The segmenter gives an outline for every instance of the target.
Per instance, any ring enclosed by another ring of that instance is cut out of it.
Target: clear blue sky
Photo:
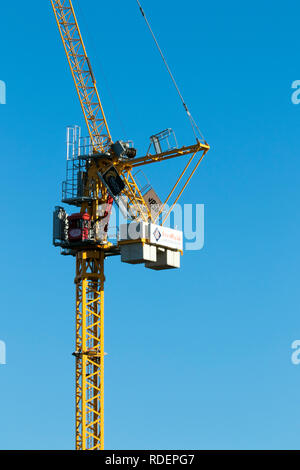
[[[300,366],[291,365],[291,342],[300,338],[299,294],[299,172],[300,168],[299,147],[300,106],[291,104],[291,83],[300,77],[299,2],[239,1],[200,2],[195,0],[154,2],[142,1],[186,100],[212,148],[181,202],[205,204],[205,246],[202,251],[184,253],[181,270],[159,273],[109,260],[106,264],[106,296],[105,445],[107,449],[299,449],[300,417]],[[7,343],[7,366],[0,366],[0,449],[68,449],[74,446],[74,302],[74,259],[61,257],[58,250],[51,246],[53,206],[60,202],[60,190],[65,171],[65,127],[70,124],[82,123],[81,112],[49,1],[14,1],[1,4],[0,25],[0,79],[7,83],[7,105],[0,105],[2,230],[1,235],[1,308],[0,339]],[[97,79],[113,138],[132,138],[142,154],[151,134],[167,127],[173,127],[181,144],[191,142],[191,133],[172,86],[134,0],[109,2],[90,0],[73,1]],[[156,189],[163,195],[169,190],[168,171],[163,167],[154,175]]]

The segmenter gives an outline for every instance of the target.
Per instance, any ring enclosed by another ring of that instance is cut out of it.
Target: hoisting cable
[[[147,18],[139,0],[136,0],[139,6],[141,13],[145,20],[151,34],[164,63],[171,78],[179,96],[182,102],[184,108],[186,112],[192,128],[195,136],[198,141],[196,130],[198,130],[199,133],[203,141],[206,143],[206,142],[198,126],[192,116],[186,104],[178,86],[169,66],[165,57],[161,49],[154,33]]]

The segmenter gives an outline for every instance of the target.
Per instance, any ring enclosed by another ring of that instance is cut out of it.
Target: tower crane
[[[164,227],[169,215],[210,147],[203,139],[197,137],[193,145],[178,147],[176,140],[174,145],[163,149],[163,143],[174,137],[173,130],[167,129],[150,137],[150,146],[146,155],[140,156],[130,142],[113,140],[104,112],[90,60],[85,47],[71,0],[50,0],[84,117],[89,137],[83,141],[78,127],[68,129],[67,178],[63,185],[63,203],[77,207],[77,212],[68,216],[64,208],[59,206],[54,209],[54,246],[61,246],[62,254],[73,256],[76,260],[76,338],[74,355],[76,364],[76,450],[104,450],[104,442],[104,262],[107,257],[121,255],[121,261],[133,264],[142,264],[151,269],[165,269],[179,267],[179,258],[182,251],[181,237],[183,233]],[[154,191],[139,187],[135,171],[140,167],[181,157],[189,158],[163,204]],[[109,240],[108,226],[113,204],[119,208],[127,221],[120,229],[119,239],[115,243]],[[139,231],[139,236],[131,237],[128,228],[131,223]],[[146,19],[144,11],[138,1],[141,12]],[[182,99],[186,111],[191,119],[188,109]],[[153,211],[153,202],[158,203]]]

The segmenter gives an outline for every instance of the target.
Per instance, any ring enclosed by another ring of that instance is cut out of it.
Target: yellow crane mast
[[[73,143],[77,150],[69,159],[72,166],[72,178],[66,182],[63,202],[79,208],[79,213],[68,216],[62,207],[56,208],[54,223],[54,245],[62,247],[63,253],[76,256],[76,348],[74,353],[76,364],[76,450],[104,450],[104,261],[107,256],[119,255],[122,248],[122,241],[114,243],[108,241],[107,228],[113,202],[125,213],[129,221],[153,224],[161,218],[163,225],[209,148],[208,144],[199,139],[192,145],[185,147],[175,147],[162,150],[160,141],[166,134],[152,136],[153,152],[141,157],[136,157],[136,150],[128,143],[121,141],[113,142],[109,129],[99,95],[95,78],[84,44],[71,0],[50,0],[64,47],[89,134],[90,147],[88,151],[78,150],[79,138],[73,136]],[[165,202],[154,212],[137,182],[132,171],[138,167],[175,158],[185,156],[189,158],[179,177],[170,191]],[[147,246],[147,240],[140,240],[142,246]],[[174,203],[165,210],[172,197]],[[191,165],[196,162],[191,171]]]

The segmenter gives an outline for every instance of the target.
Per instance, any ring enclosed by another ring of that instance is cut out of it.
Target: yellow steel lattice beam
[[[96,152],[102,153],[106,151],[112,140],[99,95],[95,79],[85,47],[71,0],[51,0],[51,2],[63,43],[78,95],[94,150]]]
[[[99,251],[77,253],[76,266],[76,349],[75,353],[76,361],[76,450],[104,450],[104,444],[104,250]]]
[[[147,154],[146,156],[135,158],[130,164],[131,168],[134,168],[146,165],[152,163],[165,161],[169,159],[186,156],[192,154],[202,151],[206,153],[210,148],[208,144],[204,144],[198,141],[196,144],[189,146],[184,146],[180,148],[176,148],[157,154]],[[122,166],[126,167],[126,161]]]
[[[169,215],[183,193],[207,152],[210,148],[208,144],[204,144],[199,141],[197,143],[189,147],[175,148],[155,155],[149,154],[143,157],[137,158],[132,162],[128,163],[124,163],[120,165],[124,174],[125,168],[131,175],[131,170],[135,168],[157,162],[162,162],[174,158],[187,156],[191,155],[183,170],[172,188],[163,204],[153,217],[147,207],[145,209],[142,217],[145,221],[148,216],[148,220],[149,220],[155,223],[163,212],[175,191],[180,186],[180,182],[183,186],[178,195],[168,208],[166,214],[163,215],[162,226],[167,220]],[[188,172],[188,170],[198,154],[199,158],[193,170],[188,174],[185,182],[183,182],[183,178]],[[140,199],[141,207],[142,205],[142,200]]]

